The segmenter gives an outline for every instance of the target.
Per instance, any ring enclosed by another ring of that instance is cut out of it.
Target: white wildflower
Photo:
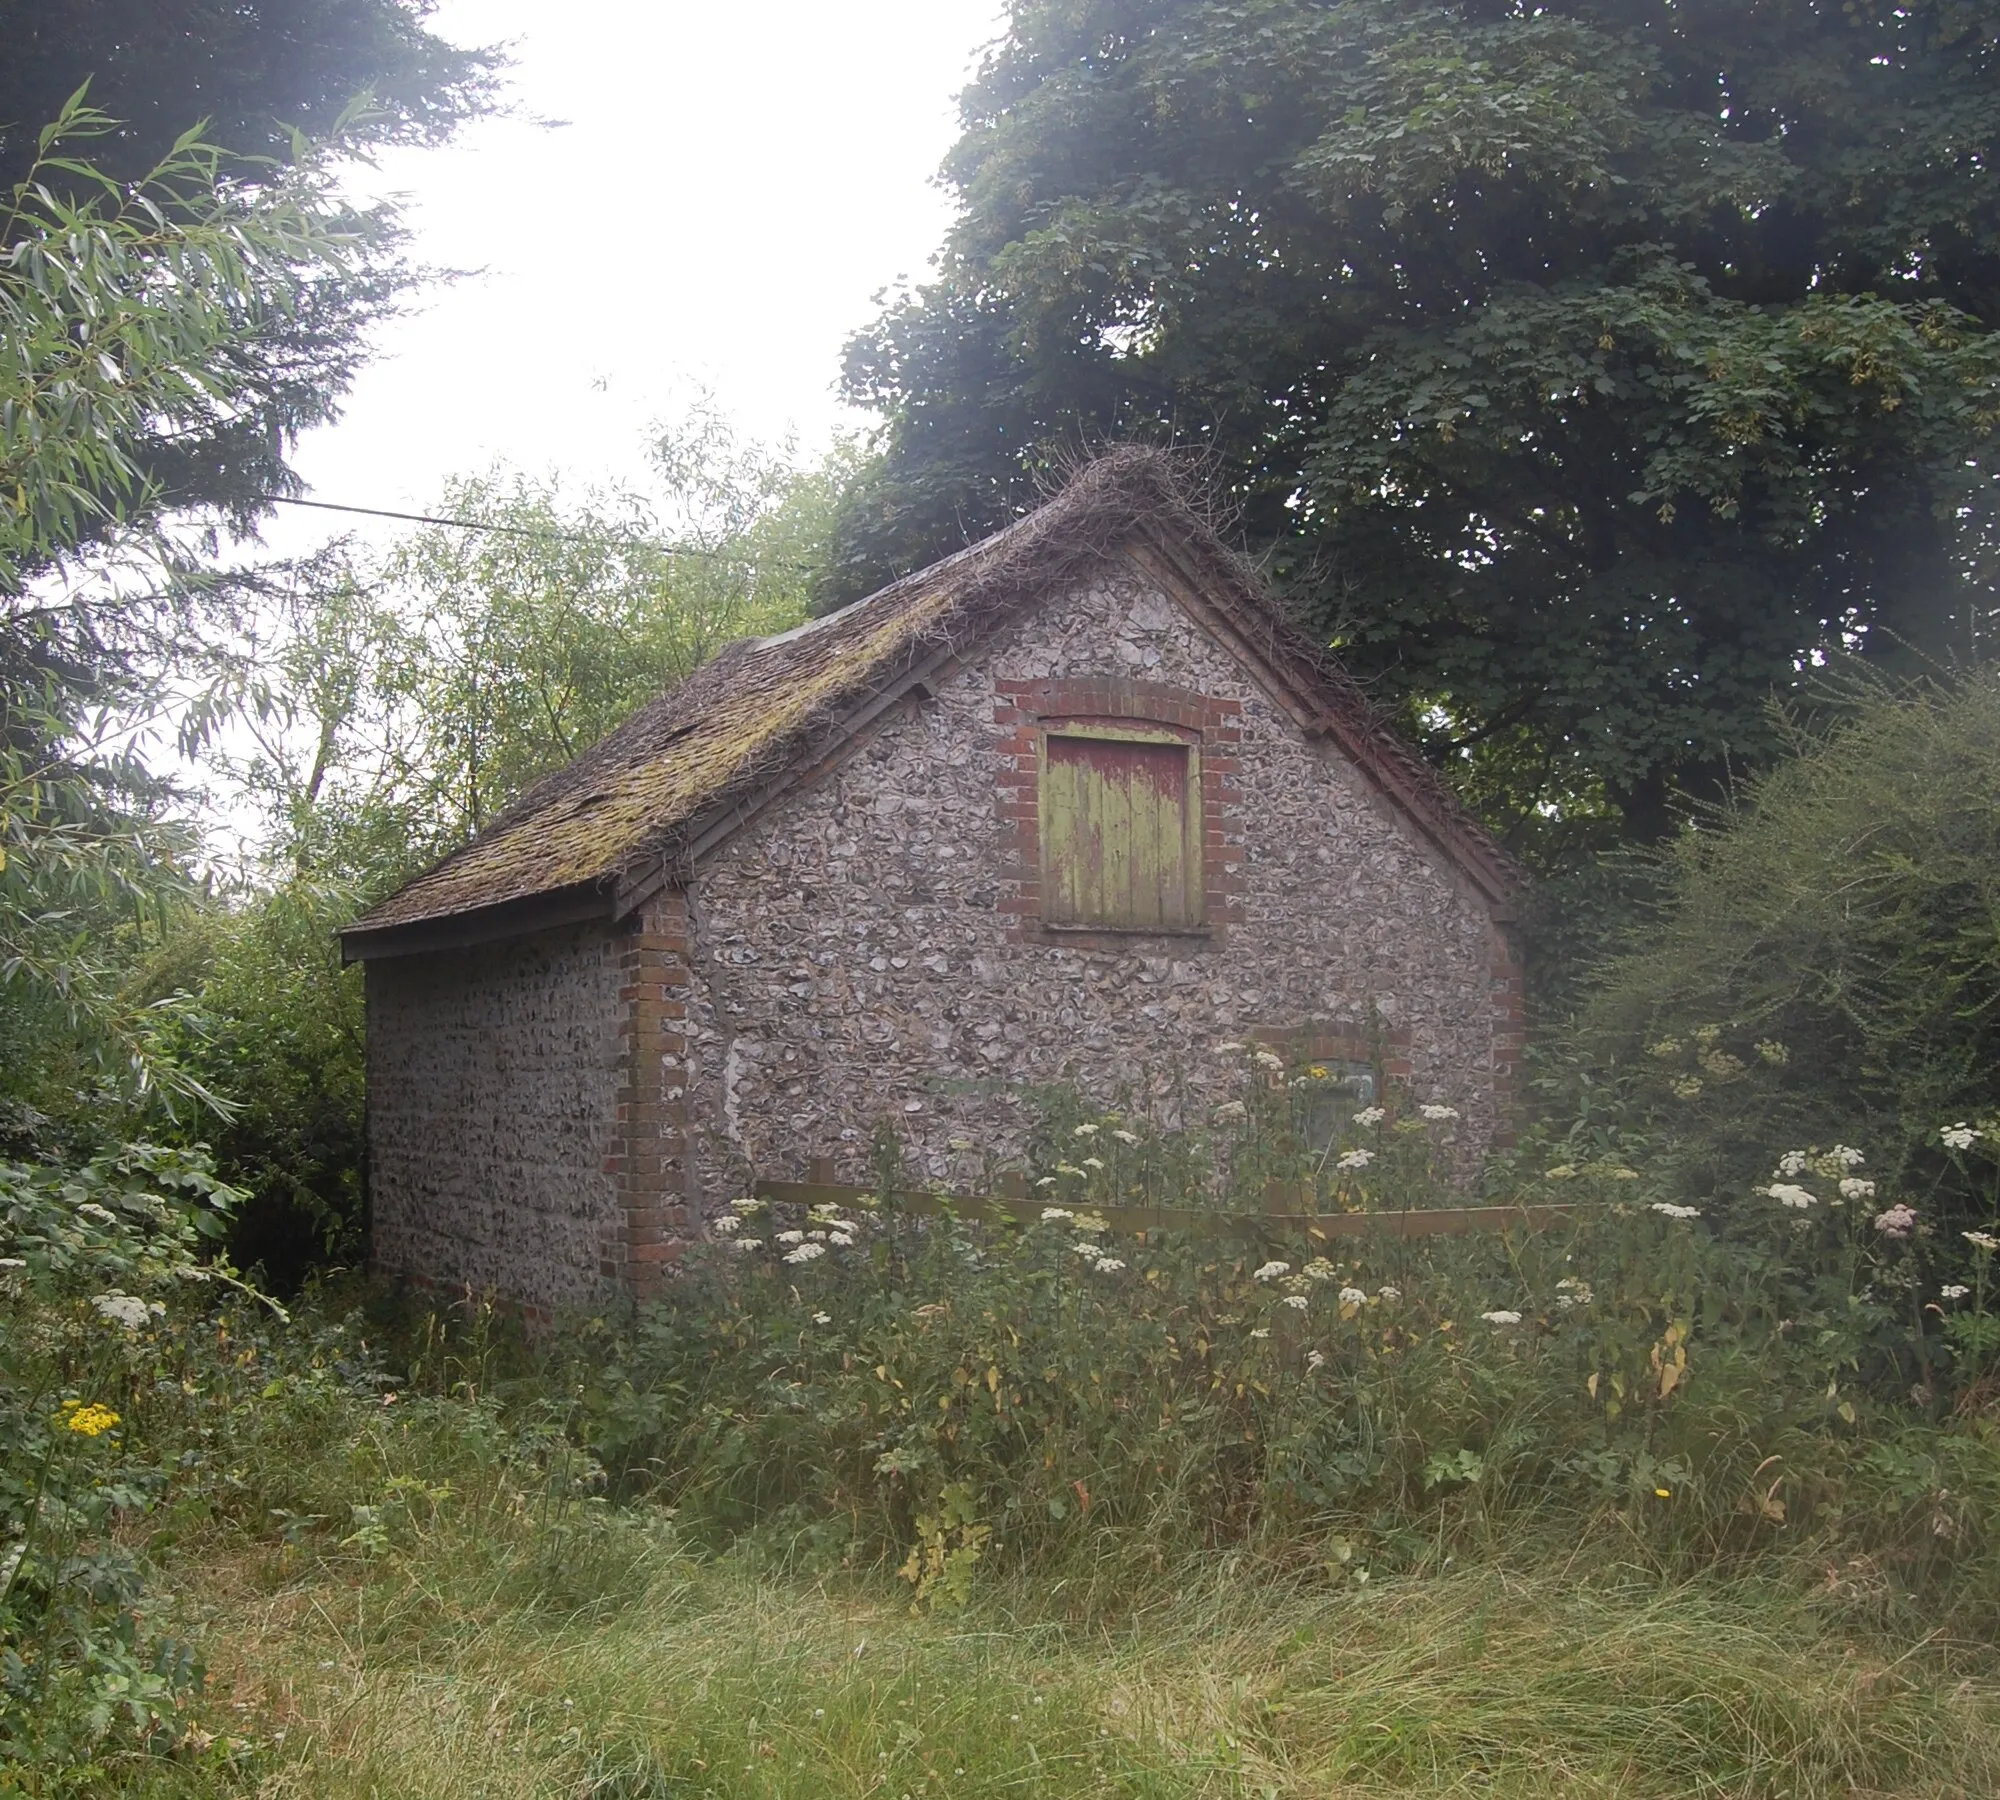
[[[1790,1150],[1782,1155],[1775,1173],[1776,1177],[1780,1179],[1794,1178],[1806,1172],[1808,1165],[1807,1152],[1800,1150]]]
[[[1120,1129],[1114,1129],[1110,1135],[1127,1146],[1137,1146],[1141,1141],[1138,1135],[1128,1130]]]
[[[1247,1108],[1244,1102],[1232,1100],[1218,1105],[1215,1110],[1215,1118],[1220,1122],[1243,1122],[1247,1117]]]
[[[1989,1252],[2000,1251],[2000,1238],[1996,1238],[1993,1234],[1981,1231],[1965,1231],[1960,1235],[1976,1248]]]
[[[1079,1124],[1073,1128],[1072,1135],[1079,1138],[1091,1138],[1096,1136],[1101,1128],[1097,1124],[1088,1122]]]
[[[832,1322],[832,1315],[823,1311],[812,1314],[812,1322],[818,1325],[825,1325]]]
[[[1271,1260],[1262,1265],[1253,1272],[1253,1279],[1267,1283],[1291,1272],[1291,1266],[1287,1261]]]
[[[1043,1223],[1072,1220],[1075,1216],[1071,1209],[1059,1207],[1046,1207],[1041,1211],[1040,1218]]]
[[[1369,1297],[1365,1290],[1350,1286],[1343,1286],[1338,1293],[1337,1300],[1343,1306],[1361,1306],[1367,1304]]]
[[[1573,1178],[1579,1173],[1575,1165],[1566,1163],[1551,1167],[1545,1173],[1545,1178],[1552,1180],[1567,1180]]]
[[[1886,1236],[1897,1239],[1908,1238],[1918,1221],[1914,1210],[1906,1204],[1898,1204],[1876,1215],[1873,1222],[1876,1230]]]
[[[1956,1150],[1966,1150],[1985,1135],[1982,1131],[1972,1128],[1963,1120],[1941,1130],[1942,1141],[1949,1148]]]
[[[755,1237],[737,1237],[730,1240],[732,1248],[740,1252],[751,1252],[760,1249],[763,1244],[763,1240]]]
[[[1284,1297],[1280,1303],[1297,1310],[1302,1311],[1307,1310],[1309,1303],[1308,1297],[1304,1294],[1292,1294]]]
[[[116,1222],[114,1213],[97,1202],[84,1202],[77,1207],[78,1214],[103,1224],[111,1224]]]
[[[1248,1334],[1251,1339],[1258,1340],[1268,1339],[1271,1334],[1269,1328],[1258,1328],[1251,1330]]]
[[[1094,1156],[1082,1158],[1082,1166],[1086,1168],[1100,1171],[1104,1169],[1105,1165],[1102,1160]]]
[[[1480,1317],[1486,1322],[1500,1326],[1510,1326],[1519,1325],[1522,1321],[1522,1314],[1516,1310],[1497,1309],[1482,1313]]]
[[[1650,1209],[1672,1220],[1687,1220],[1701,1216],[1702,1209],[1661,1201],[1652,1203]]]
[[[806,1238],[806,1233],[799,1229],[792,1229],[777,1233],[774,1240],[778,1243],[788,1245],[797,1245],[803,1243]]]
[[[1308,1370],[1315,1371],[1324,1366],[1326,1359],[1325,1354],[1316,1348],[1307,1354],[1306,1363]]]
[[[136,1331],[144,1327],[150,1317],[150,1310],[145,1300],[117,1291],[92,1296],[90,1303],[102,1317],[129,1330]]]
[[[761,1210],[764,1204],[761,1199],[753,1197],[745,1197],[731,1201],[731,1208],[740,1215],[749,1215]]]
[[[1344,1153],[1337,1159],[1336,1168],[1342,1171],[1359,1171],[1369,1166],[1375,1158],[1375,1153],[1365,1148],[1355,1148]]]
[[[1283,1059],[1268,1050],[1258,1050],[1253,1059],[1260,1068],[1272,1073],[1281,1072],[1284,1067]]]
[[[788,1251],[783,1260],[789,1264],[804,1264],[822,1257],[826,1254],[825,1244],[807,1241]]]
[[[1313,1282],[1323,1282],[1334,1278],[1337,1271],[1332,1263],[1323,1257],[1314,1257],[1302,1269],[1302,1275]]]
[[[1437,1122],[1459,1119],[1461,1115],[1457,1109],[1447,1105],[1426,1103],[1419,1106],[1420,1115],[1428,1121]]]
[[[1853,1200],[1872,1198],[1876,1192],[1876,1184],[1873,1180],[1849,1176],[1841,1178],[1838,1184],[1842,1198]]]
[[[1384,1302],[1392,1302],[1398,1300],[1402,1297],[1400,1288],[1392,1285],[1384,1285],[1378,1292],[1377,1298]]]
[[[805,1234],[806,1238],[812,1241],[823,1242],[827,1241],[829,1234],[826,1230],[817,1229],[809,1231]]]
[[[1567,1277],[1557,1282],[1556,1303],[1559,1308],[1567,1310],[1573,1307],[1590,1304],[1594,1298],[1593,1291],[1586,1282],[1574,1277]]]
[[[828,1241],[833,1247],[844,1248],[853,1247],[856,1240],[851,1234],[840,1232],[830,1234]]]
[[[1859,1149],[1836,1143],[1828,1154],[1828,1158],[1831,1162],[1850,1169],[1860,1166],[1865,1160],[1865,1156]]]
[[[715,1233],[724,1235],[736,1233],[745,1221],[738,1215],[731,1213],[720,1216],[711,1222],[711,1228]]]
[[[1793,1183],[1773,1183],[1760,1191],[1787,1208],[1804,1211],[1817,1204],[1816,1197],[1803,1187]]]
[[[1102,1274],[1111,1274],[1122,1270],[1127,1266],[1123,1260],[1113,1257],[1101,1257],[1094,1264],[1095,1271]]]
[[[1353,1114],[1353,1123],[1365,1127],[1372,1127],[1380,1123],[1386,1116],[1385,1109],[1379,1106],[1370,1106]]]
[[[1035,1184],[1038,1187],[1043,1188],[1056,1185],[1058,1179],[1054,1176],[1047,1176],[1039,1178]]]
[[[1953,1283],[1943,1286],[1940,1290],[1941,1297],[1948,1301],[1954,1301],[1963,1298],[1972,1291],[1968,1285],[1961,1283]]]
[[[1080,1240],[1073,1244],[1073,1250],[1078,1254],[1087,1258],[1096,1258],[1102,1254],[1102,1248],[1098,1243],[1088,1240]]]

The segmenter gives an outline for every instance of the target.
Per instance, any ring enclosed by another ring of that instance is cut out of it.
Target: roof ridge
[[[1226,545],[1190,503],[1167,452],[1126,445],[1085,464],[1057,496],[983,538],[832,613],[771,637],[737,640],[583,752],[526,790],[473,839],[382,901],[343,933],[351,954],[388,931],[600,886],[610,907],[636,869],[675,867],[714,824],[747,815],[783,771],[824,755],[925,663],[990,631],[1026,598],[1079,584],[1124,559],[1138,536],[1194,556],[1196,591],[1214,587],[1232,632],[1300,691],[1369,772],[1497,899],[1523,879],[1518,868],[1338,662],[1308,637],[1246,559]]]

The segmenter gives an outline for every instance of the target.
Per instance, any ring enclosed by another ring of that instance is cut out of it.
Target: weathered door
[[[1199,887],[1189,879],[1189,748],[1183,743],[1051,734],[1047,738],[1042,782],[1043,916],[1048,923],[1142,930],[1185,928],[1199,923]]]

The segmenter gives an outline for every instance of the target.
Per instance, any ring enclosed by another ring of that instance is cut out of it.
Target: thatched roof
[[[472,841],[371,910],[343,935],[348,956],[362,957],[507,935],[569,918],[621,916],[691,867],[694,858],[753,813],[777,785],[818,764],[921,681],[957,659],[1023,607],[1141,559],[1274,679],[1294,716],[1335,738],[1498,905],[1521,885],[1521,872],[1340,668],[1287,620],[1257,577],[1191,509],[1164,454],[1123,448],[1087,464],[1056,498],[998,533],[827,617],[775,637],[733,643],[685,681],[522,796]]]

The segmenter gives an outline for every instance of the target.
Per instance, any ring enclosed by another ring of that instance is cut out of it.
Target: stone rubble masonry
[[[687,890],[686,1149],[692,1211],[705,1218],[758,1176],[801,1177],[816,1158],[832,1158],[837,1181],[867,1181],[875,1129],[893,1124],[911,1172],[927,1181],[976,1184],[985,1158],[1019,1158],[1035,1118],[1034,1088],[1069,1083],[1100,1104],[1129,1103],[1168,1127],[1203,1119],[1241,1075],[1214,1046],[1252,1038],[1350,1062],[1379,1059],[1414,1098],[1457,1106],[1464,1167],[1504,1134],[1521,1052],[1521,971],[1514,947],[1468,879],[1322,735],[1309,735],[1237,657],[1165,593],[1139,578],[1051,599],[879,722],[865,740],[703,860]],[[1167,724],[1201,743],[1207,929],[1193,934],[1087,933],[1039,926],[1038,734],[1052,720]]]
[[[976,1186],[987,1160],[1019,1159],[1036,1117],[1036,1088],[1068,1083],[1098,1103],[1131,1105],[1168,1127],[1202,1120],[1241,1080],[1241,1057],[1217,1057],[1223,1039],[1271,1045],[1291,1059],[1378,1066],[1414,1098],[1458,1106],[1463,1167],[1503,1135],[1522,1050],[1521,968],[1515,950],[1465,876],[1321,736],[1309,735],[1230,651],[1164,593],[1140,579],[1056,596],[884,716],[858,744],[810,773],[699,864],[686,891],[667,891],[620,925],[573,925],[473,948],[368,962],[370,1170],[376,1266],[448,1293],[498,1293],[535,1320],[657,1289],[686,1238],[758,1175],[801,1176],[827,1158],[837,1181],[866,1182],[876,1128],[892,1124],[912,1172],[926,1181]],[[1170,727],[1201,747],[1205,925],[1198,932],[1147,934],[1053,930],[1039,924],[1039,735],[1052,723],[1135,721]]]
[[[622,1269],[631,1257],[625,1177],[632,1128],[620,1117],[620,1089],[637,1003],[625,1000],[631,959],[648,955],[641,938],[590,923],[469,949],[373,960],[367,966],[370,1182],[375,1267],[449,1295],[494,1293],[512,1300],[533,1320],[598,1298],[607,1267]]]

